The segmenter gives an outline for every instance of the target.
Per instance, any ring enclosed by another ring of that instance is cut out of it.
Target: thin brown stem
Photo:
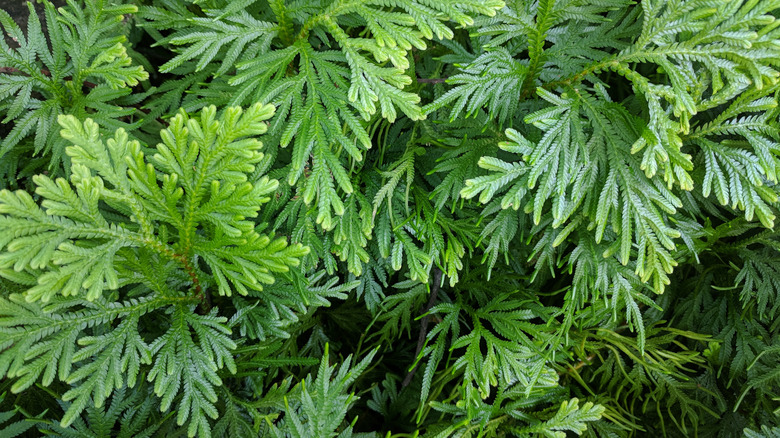
[[[425,314],[432,308],[436,301],[442,277],[442,271],[437,267],[433,267],[433,283],[431,289],[431,294],[429,300],[421,314]],[[425,343],[425,340],[427,336],[427,329],[430,319],[430,315],[426,315],[421,319],[421,324],[415,355],[415,359],[420,353]],[[412,370],[406,376],[402,383],[402,388],[408,386],[410,383],[419,366],[419,361]]]
[[[595,358],[595,354],[588,355],[585,359],[581,360],[574,365],[569,368],[573,371],[577,371],[587,365],[590,365]]]
[[[180,263],[191,280],[193,285],[191,289],[194,293],[194,297],[201,301],[201,307],[204,312],[210,311],[211,305],[211,298],[209,293],[202,286],[198,276],[197,271],[186,254],[182,254],[174,251],[159,242],[149,240],[145,242],[165,256]]]
[[[417,83],[431,83],[429,84],[445,83],[448,78],[416,78]]]
[[[201,302],[201,307],[204,312],[208,312],[211,307],[211,298],[209,292],[203,289],[200,282],[195,268],[186,255],[176,253],[172,256],[183,265],[185,271],[192,281],[192,290],[194,291],[195,295]]]

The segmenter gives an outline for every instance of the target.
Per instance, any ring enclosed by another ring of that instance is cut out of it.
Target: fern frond
[[[80,300],[71,300],[58,303],[62,310],[72,310],[68,312],[50,312],[35,303],[27,303],[22,295],[15,294],[1,300],[0,325],[3,335],[2,351],[0,351],[0,375],[17,378],[11,390],[18,392],[28,387],[41,378],[44,385],[50,385],[55,379],[77,381],[87,377],[84,373],[92,367],[87,364],[85,371],[73,371],[71,365],[86,354],[93,351],[115,368],[102,370],[88,381],[88,385],[84,390],[88,394],[94,391],[98,400],[102,401],[116,387],[122,387],[126,381],[135,381],[138,369],[134,366],[141,361],[148,360],[148,352],[132,328],[137,317],[176,301],[163,297],[146,297],[123,302],[104,302],[99,306],[88,305],[79,310]],[[76,351],[77,340],[83,338],[89,343],[92,339],[83,337],[82,332],[89,327],[108,324],[120,318],[126,330],[102,339],[96,347]],[[71,409],[68,423],[84,409],[86,403],[82,399],[80,404]],[[109,358],[109,352],[100,351],[110,347],[118,349],[110,353],[124,352],[123,356]]]
[[[635,122],[623,107],[599,100],[585,91],[576,91],[572,97],[567,94],[559,96],[540,91],[553,106],[527,116],[525,120],[544,130],[545,134],[536,146],[516,131],[508,130],[506,135],[513,141],[502,143],[500,147],[521,157],[521,162],[508,162],[492,157],[483,157],[478,164],[494,173],[467,181],[460,194],[467,199],[479,194],[481,203],[487,202],[500,190],[507,190],[501,201],[501,208],[524,206],[525,212],[532,213],[534,224],[539,224],[549,201],[553,228],[576,222],[576,212],[586,214],[589,228],[595,228],[595,240],[599,244],[606,236],[611,246],[603,253],[607,256],[617,253],[619,261],[625,265],[633,258],[637,275],[644,281],[652,279],[654,289],[660,293],[669,282],[668,275],[677,264],[672,255],[675,245],[672,239],[680,237],[680,232],[668,225],[668,215],[673,215],[682,204],[676,196],[654,181],[645,179],[635,171],[638,167],[635,158],[625,150],[636,139]],[[613,240],[605,234],[608,224],[619,240]],[[572,231],[567,227],[561,239]],[[631,254],[636,246],[636,256]]]
[[[63,437],[73,437],[106,438],[112,436],[123,438],[149,438],[154,436],[165,423],[166,417],[155,419],[153,413],[155,400],[149,388],[143,384],[131,389],[124,387],[115,391],[111,399],[110,405],[103,407],[92,407],[87,408],[83,417],[76,418],[70,426],[64,427],[57,423],[46,424],[42,430],[48,433],[55,433]],[[67,402],[62,402],[63,407],[67,412],[72,409]]]
[[[60,167],[67,162],[64,152],[65,142],[58,136],[57,117],[63,114],[74,114],[80,117],[92,116],[109,128],[132,128],[131,124],[121,122],[122,118],[134,113],[133,109],[117,106],[117,100],[131,93],[130,88],[147,79],[148,75],[141,66],[133,65],[124,43],[126,39],[119,24],[125,15],[137,12],[137,7],[130,5],[120,6],[108,4],[102,0],[88,3],[83,8],[72,2],[57,11],[49,1],[45,2],[46,35],[43,30],[37,14],[31,3],[26,36],[5,11],[0,10],[0,24],[7,34],[19,43],[19,48],[10,49],[4,41],[0,41],[0,66],[7,68],[0,76],[0,115],[4,116],[4,123],[13,122],[13,126],[0,144],[0,157],[5,155],[32,134],[35,153],[45,153],[50,156],[52,169],[60,173]],[[84,89],[87,84],[90,91],[85,93]]]
[[[578,435],[582,435],[588,427],[586,423],[596,421],[600,419],[605,410],[603,406],[594,405],[592,402],[587,402],[580,407],[578,398],[574,398],[569,401],[564,401],[554,416],[540,424],[518,430],[517,433],[540,433],[547,437],[556,438],[565,438],[567,431],[573,432]]]
[[[352,425],[343,427],[343,423],[350,405],[358,399],[353,394],[347,394],[348,388],[369,366],[376,353],[375,349],[359,362],[352,364],[352,356],[348,356],[340,367],[332,366],[328,363],[328,349],[327,344],[315,378],[310,375],[294,388],[292,394],[284,399],[284,407],[285,417],[277,424],[269,424],[271,436],[278,437],[290,436],[298,438],[313,436],[335,436],[336,432],[341,429],[339,437],[352,437]]]
[[[211,436],[211,428],[208,418],[217,419],[218,412],[214,404],[218,399],[215,387],[220,386],[223,382],[216,372],[223,367],[234,373],[237,369],[231,352],[237,345],[229,338],[230,330],[224,326],[225,318],[217,317],[214,311],[207,315],[197,315],[192,312],[192,308],[187,306],[175,306],[171,319],[171,326],[165,334],[154,341],[150,347],[155,357],[154,362],[148,376],[148,382],[154,382],[154,393],[161,398],[160,407],[161,411],[168,410],[176,398],[181,397],[177,405],[177,425],[183,425],[189,418],[188,436]],[[197,333],[197,342],[193,335]]]
[[[451,104],[450,119],[454,120],[464,109],[467,117],[474,114],[483,107],[487,108],[490,118],[497,118],[500,124],[505,123],[517,110],[520,102],[517,97],[522,93],[522,87],[525,82],[528,70],[528,66],[521,62],[514,59],[506,49],[501,48],[482,54],[461,69],[461,73],[450,77],[446,82],[455,86],[434,102],[424,107],[424,112],[429,113]]]

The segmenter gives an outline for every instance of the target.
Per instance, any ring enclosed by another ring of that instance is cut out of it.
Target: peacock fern
[[[8,36],[0,56],[0,189],[0,218],[0,371],[0,417],[14,430],[69,436],[469,437],[474,436],[772,436],[778,428],[779,248],[776,230],[780,171],[780,41],[777,0],[313,0],[70,0],[60,9],[43,0],[45,27],[31,5],[27,33],[0,11],[0,24]]]

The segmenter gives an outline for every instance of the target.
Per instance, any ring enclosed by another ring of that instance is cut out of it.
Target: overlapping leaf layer
[[[236,0],[67,0],[61,8],[46,0],[30,6],[26,30],[0,10],[0,191],[0,395],[0,435],[47,434],[59,436],[490,437],[776,436],[780,428],[780,243],[776,230],[780,174],[780,0]]]

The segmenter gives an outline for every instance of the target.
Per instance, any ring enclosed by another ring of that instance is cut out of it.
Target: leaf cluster
[[[780,424],[780,243],[776,230],[780,174],[780,0],[238,0],[69,0],[59,9],[48,0],[30,6],[27,30],[0,9],[0,118],[0,433],[67,436],[494,437],[775,436]]]

